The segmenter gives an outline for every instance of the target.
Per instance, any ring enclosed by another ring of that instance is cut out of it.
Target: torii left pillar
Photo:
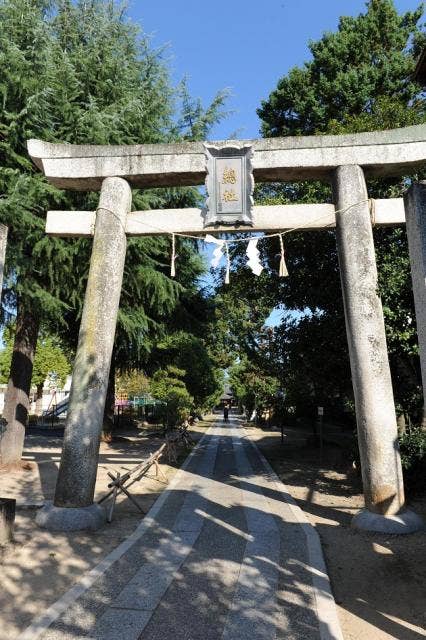
[[[120,297],[126,250],[125,222],[131,206],[131,188],[124,179],[113,177],[103,181],[97,212],[89,274],[79,334],[78,346],[73,371],[71,391],[61,459],[53,504],[48,502],[37,515],[37,521],[40,526],[53,530],[97,529],[106,520],[103,508],[93,502],[97,472],[99,449],[107,387]]]

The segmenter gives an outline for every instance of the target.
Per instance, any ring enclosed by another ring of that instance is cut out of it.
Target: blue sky
[[[255,111],[276,86],[278,80],[294,66],[299,65],[310,59],[309,40],[318,40],[325,31],[336,31],[340,15],[358,15],[365,11],[365,0],[235,0],[180,0],[130,0],[129,13],[132,19],[140,23],[144,31],[152,37],[151,43],[155,48],[166,47],[164,54],[169,66],[173,83],[178,83],[183,77],[187,77],[190,94],[196,98],[200,97],[207,106],[218,91],[227,88],[232,92],[226,108],[234,112],[213,129],[209,139],[226,139],[236,132],[238,138],[255,138],[260,136],[260,122]],[[395,6],[400,13],[415,10],[420,3],[413,0],[395,0]],[[268,320],[268,324],[278,324],[283,312],[275,309]],[[210,257],[211,251],[206,249],[206,257]]]
[[[141,24],[145,33],[152,35],[152,44],[156,47],[168,46],[165,52],[175,84],[186,75],[192,96],[201,98],[204,104],[208,104],[219,89],[230,88],[232,95],[226,107],[235,112],[212,131],[211,139],[225,139],[237,131],[239,139],[259,137],[260,124],[255,111],[277,84],[278,79],[296,65],[301,65],[310,58],[308,41],[319,39],[324,31],[336,31],[340,15],[357,15],[365,10],[365,0],[244,0],[129,0],[130,17]],[[420,3],[413,0],[396,0],[395,5],[399,12],[415,9]]]

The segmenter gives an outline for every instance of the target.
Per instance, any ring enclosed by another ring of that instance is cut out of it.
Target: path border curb
[[[276,486],[278,492],[283,494],[284,500],[289,506],[295,518],[302,528],[306,538],[309,558],[311,566],[314,570],[312,574],[312,583],[315,600],[321,640],[344,640],[329,577],[326,566],[321,544],[320,536],[303,511],[291,495],[287,487],[280,479],[247,430],[243,427],[245,433],[244,437],[256,451],[262,461],[267,472]]]

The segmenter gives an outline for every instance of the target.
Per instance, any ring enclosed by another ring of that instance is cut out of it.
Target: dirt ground
[[[426,637],[426,535],[422,533],[405,536],[384,536],[350,529],[351,517],[363,504],[359,478],[344,467],[340,448],[325,445],[320,464],[318,448],[306,447],[306,433],[292,429],[285,429],[284,446],[280,442],[280,433],[249,427],[247,432],[258,444],[292,494],[320,534],[345,640],[416,640]],[[0,640],[14,640],[33,618],[67,591],[80,576],[92,568],[135,529],[141,517],[137,509],[122,496],[118,499],[113,521],[96,532],[53,533],[39,529],[34,522],[36,511],[45,499],[52,499],[59,462],[62,441],[60,437],[32,436],[26,439],[25,459],[32,463],[32,470],[0,476],[1,496],[17,497],[16,543],[3,554],[0,569],[0,607],[1,615]],[[123,472],[159,447],[162,439],[142,437],[137,431],[120,431],[122,438],[110,444],[102,443],[95,497],[103,495],[107,491],[108,469]],[[146,512],[165,486],[153,473],[134,486],[132,492]],[[426,498],[413,500],[411,506],[426,518]],[[209,423],[199,423],[192,431],[195,440],[201,437]],[[173,477],[176,468],[164,463],[161,467],[169,480]]]
[[[13,640],[27,627],[35,616],[41,613],[64,593],[85,573],[95,566],[111,551],[130,535],[140,523],[141,515],[133,504],[122,495],[118,497],[112,523],[107,524],[96,532],[76,532],[70,533],[50,532],[39,528],[34,521],[37,510],[45,500],[53,499],[62,443],[61,437],[43,435],[32,435],[26,438],[23,458],[31,463],[31,470],[0,475],[0,496],[17,498],[15,526],[15,543],[3,550],[0,565],[0,640]],[[163,440],[155,437],[140,437],[142,432],[119,430],[120,436],[115,442],[101,444],[99,464],[95,495],[95,501],[106,493],[110,479],[107,475],[107,471],[118,471],[122,474],[145,458],[162,444]],[[153,468],[147,477],[132,486],[131,492],[146,513],[167,484],[161,477],[156,478]],[[171,466],[163,459],[161,468],[169,482],[176,471],[176,466]],[[199,439],[208,425],[201,423],[192,429],[193,439]],[[182,450],[178,462],[182,462],[187,453]]]
[[[285,429],[284,445],[280,441],[280,434],[276,431],[265,431],[249,426],[248,433],[259,446],[277,473],[319,533],[331,581],[343,634],[345,640],[418,640],[426,637],[426,536],[425,532],[402,536],[392,536],[364,532],[350,528],[351,516],[364,505],[360,480],[343,459],[342,450],[332,445],[325,445],[321,463],[318,448],[306,446],[307,433],[296,429]],[[426,519],[426,496],[409,501],[409,506]]]

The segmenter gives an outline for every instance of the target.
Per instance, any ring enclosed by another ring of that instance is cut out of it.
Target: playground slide
[[[47,418],[58,417],[66,412],[68,408],[69,398],[67,397],[56,405],[51,409],[43,411],[42,416],[43,418]]]

